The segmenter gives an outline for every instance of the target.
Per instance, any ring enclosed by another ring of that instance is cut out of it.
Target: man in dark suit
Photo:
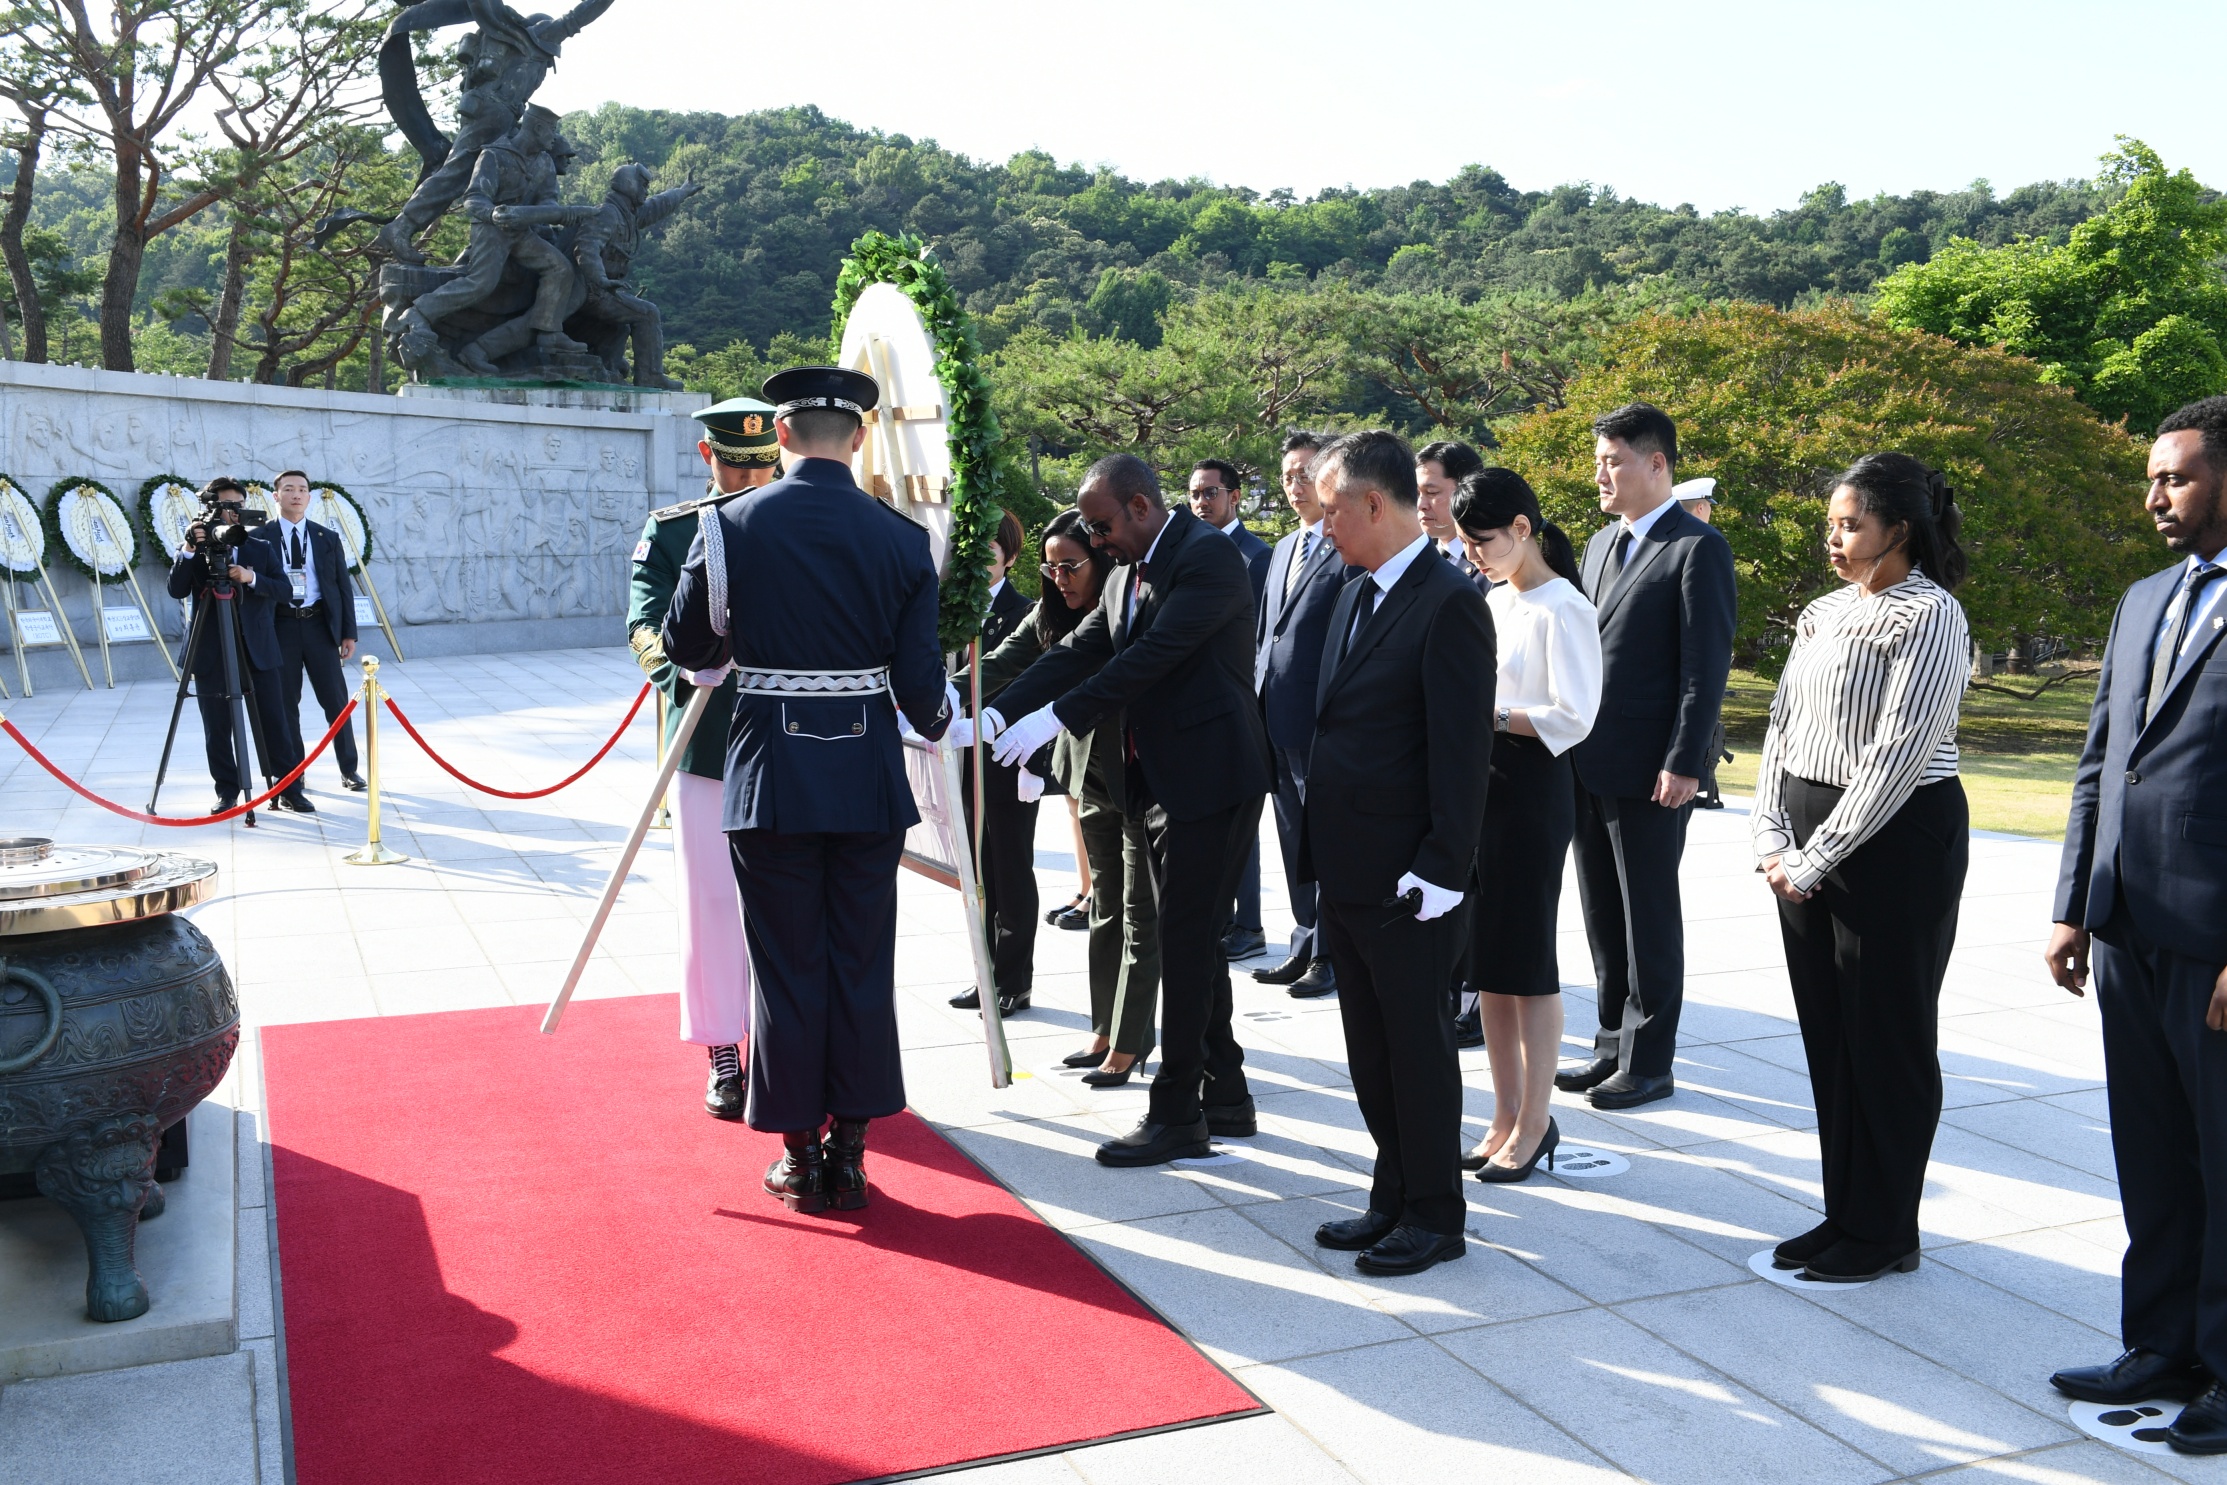
[[[1256,614],[1263,602],[1271,548],[1244,525],[1240,512],[1240,477],[1234,465],[1210,458],[1195,465],[1189,479],[1188,498],[1194,517],[1228,535],[1246,559]],[[1260,904],[1260,854],[1256,841],[1241,874],[1222,939],[1223,953],[1232,961],[1248,959],[1266,951]]]
[[[1034,868],[1037,798],[1022,801],[1019,791],[1021,768],[983,759],[982,852],[985,926],[989,934],[993,974],[1001,1015],[1009,1016],[1030,1007],[1033,982],[1033,955],[1038,921],[1038,894]],[[1027,542],[1019,520],[1004,511],[993,541],[990,608],[981,629],[980,653],[988,657],[1033,612],[1031,601],[1006,578]],[[972,766],[961,767],[966,781],[963,803],[969,830],[973,830],[977,806],[972,794]],[[963,654],[954,675],[964,708],[971,708],[972,698]],[[979,1009],[979,991],[972,986],[948,1002],[958,1009]]]
[[[266,545],[241,541],[233,549],[233,560],[216,574],[192,542],[208,530],[197,521],[176,557],[167,584],[171,598],[196,604],[199,634],[181,666],[190,671],[205,735],[206,756],[216,794],[213,815],[259,793],[242,762],[248,758],[244,740],[236,737],[230,687],[237,685],[246,698],[250,728],[258,733],[255,762],[273,782],[287,770],[275,768],[282,733],[280,657],[272,620],[273,597],[286,580]],[[238,529],[247,496],[242,484],[228,476],[218,476],[205,486],[202,498],[216,502],[220,523]],[[224,650],[232,644],[237,675],[228,675]],[[216,592],[219,577],[230,580],[229,596]]]
[[[776,435],[790,462],[787,477],[704,514],[660,635],[666,655],[690,671],[736,666],[722,824],[731,842],[754,978],[745,1121],[755,1130],[782,1133],[785,1154],[766,1171],[765,1190],[797,1212],[864,1208],[869,1197],[863,1162],[869,1121],[901,1112],[905,1101],[894,997],[897,882],[906,831],[919,820],[904,762],[898,714],[931,741],[947,731],[956,701],[937,641],[938,583],[927,531],[857,486],[849,461],[864,441],[863,414],[878,401],[878,385],[866,374],[834,367],[794,367],[766,379],[761,395],[775,405]]]
[[[1336,990],[1335,972],[1318,939],[1315,886],[1301,881],[1298,860],[1303,794],[1315,728],[1318,683],[1331,614],[1346,579],[1356,575],[1325,535],[1311,471],[1312,461],[1329,440],[1323,435],[1301,431],[1284,439],[1281,474],[1286,497],[1301,524],[1274,547],[1256,633],[1255,688],[1259,695],[1274,766],[1274,811],[1296,927],[1283,963],[1253,971],[1256,982],[1286,986],[1294,998],[1314,998]]]
[[[1483,821],[1492,743],[1496,665],[1492,622],[1480,591],[1441,557],[1419,522],[1413,454],[1397,435],[1377,429],[1340,438],[1323,453],[1317,485],[1331,536],[1345,560],[1368,571],[1345,585],[1330,622],[1304,806],[1299,873],[1316,884],[1322,937],[1337,974],[1352,1088],[1378,1151],[1368,1209],[1362,1217],[1323,1224],[1317,1244],[1358,1253],[1357,1268],[1375,1274],[1410,1274],[1464,1253],[1465,1203],[1460,1191],[1461,1083],[1447,988],[1467,930],[1464,902]],[[1472,677],[1468,685],[1446,685],[1448,676]]]
[[[1572,750],[1579,791],[1575,853],[1584,917],[1596,967],[1598,1021],[1593,1062],[1556,1074],[1557,1088],[1589,1092],[1597,1108],[1622,1109],[1670,1096],[1684,973],[1684,938],[1678,874],[1692,804],[1721,712],[1736,618],[1735,578],[1729,547],[1719,532],[1683,512],[1671,494],[1677,457],[1675,426],[1661,410],[1636,402],[1596,419],[1596,477],[1603,511],[1619,519],[1591,539],[1581,568],[1585,591],[1598,610],[1603,654],[1602,706],[1592,732]]]
[[[1101,1145],[1096,1156],[1105,1165],[1149,1165],[1209,1153],[1211,1135],[1243,1137],[1257,1132],[1254,1111],[1234,1033],[1229,968],[1217,942],[1270,785],[1267,742],[1252,689],[1254,606],[1244,560],[1235,546],[1187,512],[1166,509],[1153,468],[1132,455],[1101,458],[1086,474],[1077,502],[1092,542],[1123,565],[1108,579],[1098,607],[1003,691],[983,716],[1001,762],[1023,759],[1064,731],[1082,732],[1118,712],[1126,732],[1125,808],[1141,818],[1149,850],[1162,968],[1162,1059],[1145,1117],[1131,1133]]]
[[[298,713],[305,674],[329,726],[350,699],[343,664],[355,653],[358,632],[348,565],[339,534],[307,517],[311,494],[307,475],[292,469],[279,475],[273,490],[278,518],[256,528],[250,537],[273,550],[283,570],[283,587],[275,594],[274,625],[279,651],[280,708],[283,736],[270,739],[282,774],[301,762],[306,750]],[[357,751],[352,721],[335,736],[332,748],[345,787],[356,792],[367,786],[357,771]],[[315,812],[300,781],[273,805],[297,813]]]
[[[2060,1371],[2051,1382],[2069,1396],[2118,1407],[2155,1398],[2192,1401],[2165,1430],[2171,1447],[2187,1453],[2227,1453],[2227,1127],[2227,752],[2227,515],[2227,396],[2185,406],[2162,421],[2150,455],[2147,510],[2180,562],[2133,585],[2114,617],[2074,788],[2047,956],[2051,976],[2071,994],[2082,994],[2093,952],[2107,1074],[2110,1121],[2128,1243],[2122,1267],[2122,1354],[2115,1362]]]

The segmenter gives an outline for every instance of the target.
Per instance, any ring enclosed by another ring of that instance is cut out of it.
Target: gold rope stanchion
[[[656,732],[656,761],[661,772],[667,751],[665,738],[668,701],[664,692],[660,689],[657,693]],[[671,829],[671,815],[669,805],[669,796],[661,794],[658,801],[658,808],[649,828],[667,830]]]
[[[378,715],[382,692],[376,677],[380,661],[374,656],[366,655],[362,661],[364,680],[360,693],[365,721],[364,761],[365,765],[368,831],[366,845],[342,859],[348,864],[379,865],[404,863],[411,858],[385,848],[381,840],[380,806],[381,788],[378,739]]]

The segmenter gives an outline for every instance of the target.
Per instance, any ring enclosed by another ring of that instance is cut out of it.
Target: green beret
[[[771,404],[747,397],[737,397],[692,414],[705,426],[704,438],[720,463],[746,468],[775,466],[779,461],[779,450],[774,427],[775,409]]]

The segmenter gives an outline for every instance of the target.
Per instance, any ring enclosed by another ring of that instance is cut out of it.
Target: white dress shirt
[[[1624,556],[1627,565],[1632,552],[1637,550],[1638,543],[1643,540],[1651,529],[1677,502],[1673,499],[1666,499],[1662,504],[1635,520],[1625,517],[1619,523],[1632,534],[1632,541]]]
[[[1557,576],[1525,593],[1506,582],[1495,586],[1485,597],[1493,618],[1497,653],[1496,705],[1527,716],[1541,742],[1558,757],[1586,737],[1596,719],[1601,698],[1603,664],[1596,608],[1569,581]]]
[[[2217,568],[2227,564],[2227,549],[2208,558],[2195,554],[2190,556],[2174,601],[2169,603],[2153,645],[2161,644],[2179,616],[2179,606],[2188,584],[2204,568]],[[2185,655],[2189,646],[2197,642],[2210,622],[2209,617],[2222,601],[2222,594],[2227,592],[2227,577],[2209,581],[2185,630],[2180,653]]]
[[[1233,538],[1242,525],[1242,517],[1233,517],[1229,523],[1219,528],[1224,534]]]
[[[1372,574],[1370,579],[1380,591],[1375,605],[1381,606],[1383,597],[1389,593],[1415,559],[1431,545],[1431,539],[1426,535],[1422,535],[1396,553]],[[1347,637],[1348,647],[1358,629],[1360,611],[1357,603]]]
[[[303,570],[306,578],[306,590],[301,602],[304,607],[317,603],[321,595],[316,572],[313,544],[306,517],[299,522],[290,522],[282,517],[277,522],[282,565],[290,572],[294,570],[293,557],[293,544],[298,534],[303,554]]]
[[[1139,585],[1138,574],[1131,572],[1128,582],[1124,623],[1126,628],[1133,620]],[[1144,555],[1135,566],[1148,566],[1160,540],[1172,522],[1164,522]]]

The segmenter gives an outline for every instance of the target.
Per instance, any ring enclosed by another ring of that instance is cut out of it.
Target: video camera
[[[203,494],[200,510],[187,528],[187,545],[209,565],[212,575],[221,575],[233,564],[234,554],[252,529],[268,521],[267,511],[246,507],[239,497],[240,492],[228,488]]]

